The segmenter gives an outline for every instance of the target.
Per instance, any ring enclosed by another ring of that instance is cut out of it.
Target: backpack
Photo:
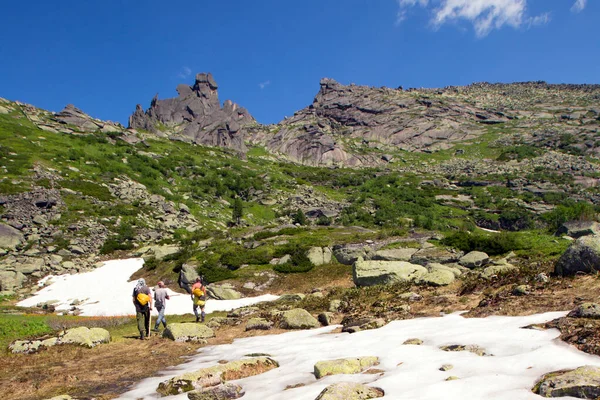
[[[150,296],[145,293],[140,292],[140,293],[137,294],[136,299],[140,305],[144,306],[147,305],[150,300]]]
[[[204,288],[195,288],[192,292],[192,293],[197,299],[205,301],[206,299],[206,293]]]

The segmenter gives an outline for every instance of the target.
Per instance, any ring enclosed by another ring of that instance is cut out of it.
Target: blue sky
[[[276,0],[132,1],[31,0],[4,4],[0,16],[0,97],[26,102],[56,112],[71,102],[94,117],[125,123],[139,102],[146,109],[156,92],[160,98],[173,97],[178,83],[192,84],[196,72],[212,72],[218,84],[221,102],[228,98],[245,107],[262,123],[274,123],[311,103],[322,77],[330,77],[346,84],[397,87],[439,87],[484,81],[501,82],[543,80],[553,83],[600,83],[600,0],[315,0],[293,1]]]

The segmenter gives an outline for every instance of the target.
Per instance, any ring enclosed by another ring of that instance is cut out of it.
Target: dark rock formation
[[[137,105],[135,112],[129,119],[130,128],[142,129],[164,137],[204,145],[231,148],[244,153],[246,149],[244,142],[244,126],[255,123],[254,119],[246,109],[228,100],[221,106],[219,102],[217,91],[218,87],[211,74],[198,73],[193,87],[182,84],[177,86],[178,97],[160,100],[155,96],[148,110],[144,111],[141,105]]]

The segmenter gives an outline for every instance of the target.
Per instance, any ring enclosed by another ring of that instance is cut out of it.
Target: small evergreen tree
[[[232,216],[232,220],[234,224],[239,225],[241,221],[241,219],[243,215],[243,204],[241,198],[237,197],[234,201],[233,205]]]
[[[301,209],[297,209],[296,213],[293,216],[293,221],[295,224],[306,225],[308,224],[307,218]]]

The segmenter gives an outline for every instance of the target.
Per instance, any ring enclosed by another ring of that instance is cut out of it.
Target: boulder
[[[315,400],[364,400],[383,397],[385,392],[382,389],[370,387],[360,383],[350,382],[340,382],[328,386],[321,392]]]
[[[233,286],[228,284],[224,284],[222,285],[211,285],[207,286],[207,292],[210,297],[219,300],[234,300],[239,299],[243,297],[241,293],[235,290]]]
[[[570,397],[586,399],[595,399],[600,397],[600,368],[593,366],[584,366],[573,370],[565,370],[552,372],[543,376],[534,387],[533,391],[543,397]]]
[[[42,340],[17,340],[9,345],[8,349],[14,354],[28,354],[37,352],[42,346]]]
[[[221,364],[180,375],[160,383],[157,389],[158,393],[164,396],[173,395],[219,385],[229,380],[235,380],[260,374],[279,367],[278,362],[269,357],[252,357],[229,362],[225,364]]]
[[[531,287],[528,285],[518,285],[513,289],[512,294],[516,296],[522,296],[529,295],[531,292]]]
[[[245,330],[247,331],[252,330],[268,330],[272,328],[273,324],[272,322],[264,318],[251,318],[247,321]]]
[[[555,274],[562,276],[570,276],[580,272],[588,273],[595,272],[600,270],[600,236],[592,235],[594,236],[585,236],[581,237],[571,244],[559,259],[555,266]]]
[[[24,237],[22,233],[16,229],[6,224],[0,223],[0,249],[6,249],[13,250],[24,242]]]
[[[286,302],[296,302],[301,301],[306,297],[304,294],[300,293],[295,293],[297,294],[284,294],[280,296],[277,300],[277,301]]]
[[[237,399],[245,395],[245,393],[242,387],[239,385],[231,383],[227,383],[223,384],[220,384],[216,386],[208,388],[200,389],[192,391],[187,394],[188,399],[193,400],[218,400]]]
[[[495,276],[501,275],[518,271],[518,267],[507,263],[508,264],[503,264],[490,266],[485,268],[481,275],[483,277],[488,279]]]
[[[422,266],[400,261],[365,261],[359,260],[354,263],[353,268],[353,275],[354,283],[358,286],[364,286],[383,285],[416,280],[420,278],[428,272],[426,268]]]
[[[432,286],[446,286],[450,284],[455,281],[455,276],[453,272],[445,269],[435,269],[430,272],[428,272],[420,277],[418,280],[421,283]]]
[[[411,258],[419,249],[413,248],[399,248],[395,249],[382,250],[376,251],[373,257],[373,260],[392,261],[403,261],[408,262]]]
[[[208,327],[202,324],[192,323],[170,323],[163,333],[163,337],[179,342],[202,342],[206,339],[211,338],[215,336],[214,331]]]
[[[452,364],[444,364],[438,369],[441,371],[448,371],[454,368]]]
[[[361,244],[347,244],[345,245],[337,245],[333,247],[333,254],[338,262],[345,265],[351,265],[355,262],[360,258],[365,259],[370,259],[373,254],[373,250],[368,246]]]
[[[370,356],[366,357],[362,357],[338,359],[317,362],[314,366],[314,374],[317,379],[320,379],[325,376],[340,374],[354,374],[359,373],[375,365],[379,365],[379,358],[374,356]]]
[[[311,247],[307,252],[306,256],[309,260],[314,266],[318,266],[331,263],[332,254],[331,250],[327,247]]]
[[[386,325],[386,321],[381,318],[363,318],[365,319],[354,320],[348,321],[343,324],[342,332],[349,333],[354,333],[366,330],[377,329],[382,327]]]
[[[584,303],[579,305],[573,310],[568,314],[568,317],[577,318],[591,318],[596,319],[600,318],[600,304],[594,303]]]
[[[18,271],[26,275],[28,275],[42,270],[45,264],[43,258],[27,258],[24,262],[17,266]]]
[[[316,328],[320,326],[318,320],[313,317],[309,312],[303,309],[298,308],[287,311],[284,311],[281,316],[280,327],[284,329],[307,329]]]
[[[320,314],[319,314],[317,318],[320,324],[324,326],[327,326],[331,325],[334,317],[334,314],[331,312],[324,312]]]
[[[467,269],[457,264],[445,264],[447,265],[436,263],[430,263],[426,265],[426,267],[429,272],[432,272],[437,270],[441,270],[450,271],[455,277],[456,278],[460,277],[463,273],[464,272],[460,269],[467,270]]]
[[[199,276],[196,269],[196,266],[191,264],[183,264],[180,271],[179,276],[179,280],[178,282],[180,287],[186,291],[191,294],[191,287],[195,281]]]
[[[91,348],[103,343],[109,343],[111,338],[109,333],[106,329],[98,328],[76,327],[68,330],[62,335],[58,336],[58,344],[75,344]]]
[[[570,221],[563,224],[558,230],[558,234],[563,234],[576,239],[583,236],[596,235],[600,235],[600,224],[595,221]]]
[[[13,271],[8,271],[0,270],[0,291],[11,291],[20,288],[23,284],[25,282],[26,278],[24,274],[18,271],[17,272]]]
[[[334,299],[330,301],[329,306],[329,312],[338,312],[342,306],[342,301],[338,299]]]
[[[426,265],[430,263],[439,263],[444,264],[456,262],[459,260],[463,253],[457,253],[451,252],[445,249],[436,247],[431,247],[418,250],[415,254],[411,257],[410,262],[414,264],[422,265]]]
[[[485,265],[489,262],[489,257],[486,253],[477,251],[471,251],[459,259],[458,263],[463,266],[472,269],[481,267]]]
[[[147,246],[143,247],[136,251],[135,251],[134,255],[141,256],[145,259],[154,258],[157,260],[161,260],[168,256],[179,252],[182,249],[178,246],[174,245],[164,245],[160,246]]]

